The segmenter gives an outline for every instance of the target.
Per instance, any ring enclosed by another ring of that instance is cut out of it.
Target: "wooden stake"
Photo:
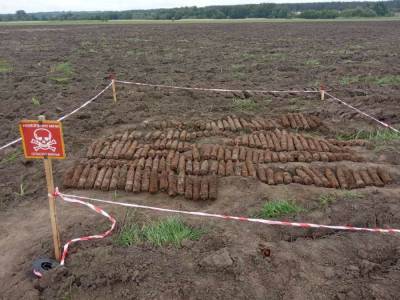
[[[324,100],[325,98],[325,89],[323,85],[321,85],[320,88],[320,92],[321,100]]]
[[[113,98],[115,104],[117,101],[116,88],[115,79],[112,79],[112,86]]]
[[[47,186],[49,204],[50,218],[51,222],[53,239],[54,251],[56,260],[60,261],[61,257],[61,251],[60,253],[61,248],[60,237],[58,226],[56,213],[56,209],[54,193],[55,189],[54,188],[54,184],[52,166],[52,160],[47,157],[43,158],[44,164]],[[39,116],[39,120],[45,120],[45,116]]]

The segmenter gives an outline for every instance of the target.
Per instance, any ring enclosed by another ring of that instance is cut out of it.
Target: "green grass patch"
[[[32,97],[32,104],[35,106],[40,106],[41,104],[39,99],[35,97]]]
[[[342,140],[364,139],[376,143],[380,144],[395,141],[400,140],[400,133],[398,133],[390,129],[378,129],[374,131],[370,131],[360,130],[354,133],[348,134],[341,134],[337,135],[337,139]]]
[[[58,84],[67,84],[70,80],[74,73],[72,65],[68,62],[64,62],[51,67],[50,71],[53,75],[49,78]]]
[[[362,76],[358,75],[352,76],[347,76],[343,77],[338,81],[342,85],[349,85],[359,83],[369,84],[381,86],[394,85],[399,85],[400,83],[400,75],[393,75],[387,74],[389,75],[379,76]]]
[[[125,224],[120,230],[116,238],[116,244],[123,246],[129,246],[146,242],[149,242],[154,245],[158,246],[173,245],[177,247],[181,245],[184,240],[198,240],[204,232],[202,230],[193,228],[188,226],[179,218],[170,217],[163,220],[140,226],[138,224],[134,223]]]
[[[329,205],[333,203],[337,200],[337,194],[335,193],[324,193],[319,196],[318,200],[321,205],[321,206],[325,206]]]
[[[9,162],[13,162],[16,161],[21,153],[17,150],[13,152],[6,157],[1,160],[0,161],[0,165],[1,165],[5,164]]]
[[[306,61],[305,64],[305,65],[310,66],[318,66],[320,65],[320,61],[316,59],[310,59]]]
[[[258,109],[259,105],[252,99],[251,98],[247,99],[234,98],[232,101],[232,108],[236,111],[241,111],[239,112],[248,111],[253,111]]]
[[[12,71],[12,67],[6,60],[2,59],[0,59],[0,74],[3,74],[8,73]]]
[[[292,201],[290,200],[272,200],[274,201],[269,201],[265,203],[261,209],[261,210],[257,216],[263,218],[273,218],[285,215],[302,211],[303,209]]]
[[[359,192],[355,191],[342,191],[339,195],[345,199],[350,200],[354,200],[363,198],[363,194]]]

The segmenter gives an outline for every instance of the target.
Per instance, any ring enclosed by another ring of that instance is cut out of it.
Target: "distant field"
[[[369,21],[400,21],[400,16],[393,17],[362,18],[348,18],[326,19],[272,19],[258,18],[236,19],[185,19],[173,21],[169,20],[109,20],[111,21],[89,20],[75,21],[71,20],[63,21],[28,21],[6,22],[0,22],[0,26],[10,26],[21,25],[25,26],[36,25],[93,25],[108,24],[112,25],[119,24],[173,24],[216,23],[245,23],[264,22],[271,23],[290,22],[288,23],[297,22],[346,22]]]

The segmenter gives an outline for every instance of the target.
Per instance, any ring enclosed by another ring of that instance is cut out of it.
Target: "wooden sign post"
[[[320,87],[320,94],[321,100],[324,100],[325,98],[325,89],[324,85],[321,84]]]
[[[111,74],[110,77],[112,85],[112,90],[114,103],[118,102],[117,101],[116,86],[116,81],[115,83],[116,79],[115,74]]]
[[[44,116],[40,116],[38,120],[22,120],[19,125],[25,157],[28,159],[43,159],[45,171],[49,204],[50,217],[52,230],[54,248],[55,258],[60,261],[61,257],[61,248],[60,237],[57,220],[55,199],[54,192],[55,191],[54,184],[52,166],[52,159],[61,159],[65,158],[65,150],[64,146],[61,121],[46,121]]]

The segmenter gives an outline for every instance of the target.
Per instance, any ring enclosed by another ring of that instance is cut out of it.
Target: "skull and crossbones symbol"
[[[33,147],[35,151],[42,150],[50,150],[54,152],[57,149],[51,145],[53,145],[57,144],[56,140],[52,138],[52,134],[48,129],[42,128],[38,128],[33,132],[34,137],[31,141],[32,144],[37,145]]]

